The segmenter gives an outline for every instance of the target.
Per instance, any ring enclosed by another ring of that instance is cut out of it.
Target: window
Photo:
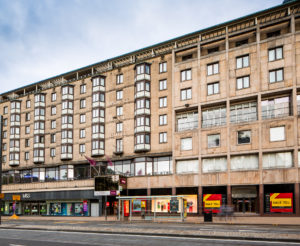
[[[73,101],[66,100],[62,102],[62,109],[73,109]]]
[[[181,71],[181,79],[182,83],[184,81],[191,80],[192,78],[192,76],[191,69],[189,69]]]
[[[10,120],[12,121],[10,122],[20,122],[20,114],[11,114]],[[7,126],[7,123],[6,124]]]
[[[73,88],[74,90],[73,86],[65,86],[63,87],[62,88],[62,94],[65,95],[73,95],[74,91]]]
[[[269,71],[269,82],[272,83],[283,81],[283,68],[279,68],[281,69],[277,69],[275,70]]]
[[[121,139],[117,139],[116,142],[116,152],[120,152],[119,153],[123,151],[123,140]]]
[[[248,39],[245,39],[235,42],[235,46],[238,47],[243,45],[248,44]]]
[[[150,135],[148,134],[140,134],[136,135],[136,144],[150,144]]]
[[[167,97],[163,97],[159,98],[159,106],[160,108],[167,107]]]
[[[167,132],[161,132],[163,133],[159,133],[159,143],[167,143]]]
[[[143,98],[141,99],[137,99],[136,102],[135,107],[136,105],[136,109],[145,109],[143,108],[149,109],[150,107],[150,100],[148,99]]]
[[[51,108],[51,115],[56,115],[56,107],[54,106],[52,107]]]
[[[45,122],[41,121],[38,121],[34,123],[34,129],[37,130],[44,130],[45,128]]]
[[[71,115],[66,115],[62,116],[62,124],[73,124],[73,116]]]
[[[159,73],[167,72],[167,62],[163,62],[159,64]]]
[[[56,127],[56,120],[52,120],[51,123],[51,129],[55,129]]]
[[[259,165],[258,159],[258,155],[257,154],[253,154],[251,155],[244,155],[232,156],[231,159],[230,163],[231,167],[231,170],[253,170],[258,169]]]
[[[136,75],[145,74],[150,74],[150,66],[147,64],[139,64],[141,65],[137,65],[136,68]]]
[[[218,107],[218,108],[203,110],[202,111],[202,126],[203,128],[216,126],[225,125],[226,123],[226,107]]]
[[[30,146],[30,142],[29,139],[25,139],[25,147],[29,147]]]
[[[85,94],[86,92],[86,84],[82,84],[81,86],[80,84],[80,94]]]
[[[105,94],[100,92],[95,92],[97,93],[93,93],[92,101],[95,102],[105,102]]]
[[[264,169],[275,168],[289,168],[293,166],[293,163],[292,152],[278,152],[276,153],[269,153],[263,154],[262,163],[262,165]]]
[[[290,99],[287,95],[287,97],[283,97],[270,99],[263,100],[261,103],[262,109],[262,119],[274,118],[287,116],[290,115]]]
[[[160,80],[159,83],[159,90],[166,90],[167,88],[167,81],[165,78],[164,80]]]
[[[31,102],[32,101],[28,100],[26,102],[26,108],[30,108],[31,106]]]
[[[192,150],[192,138],[190,137],[188,138],[182,138],[181,141],[181,151]]]
[[[210,54],[214,53],[219,51],[219,47],[213,47],[215,48],[211,48],[207,49],[207,53]]]
[[[243,131],[238,131],[237,134],[237,143],[240,144],[247,144],[251,143],[251,131],[249,130],[241,130]]]
[[[146,81],[138,81],[140,82],[136,82],[135,88],[136,92],[145,91],[150,91],[150,83]]]
[[[29,152],[25,152],[25,157],[24,158],[25,160],[29,160]]]
[[[267,38],[275,37],[280,36],[281,32],[281,30],[277,30],[272,32],[267,33]]]
[[[227,158],[223,157],[219,157],[215,158],[203,158],[202,161],[202,169],[203,173],[216,172],[222,172],[227,170]]]
[[[3,155],[2,159],[2,163],[5,163],[7,160],[6,155]]]
[[[150,117],[148,116],[137,116],[136,119],[135,123],[136,125],[135,124],[136,127],[145,126],[150,126]]]
[[[96,77],[92,79],[93,87],[102,86],[104,87],[105,85],[105,81],[104,77]]]
[[[160,115],[159,118],[159,125],[163,126],[161,125],[167,125],[167,115]]]
[[[51,148],[50,151],[50,157],[55,157],[56,155],[56,149],[55,148]]]
[[[116,132],[122,132],[123,130],[123,123],[121,122],[119,123],[117,123],[116,126]]]
[[[123,82],[123,74],[118,74],[116,77],[116,83],[118,84],[122,84]]]
[[[3,151],[6,151],[7,149],[7,144],[5,143],[3,143]]]
[[[237,78],[236,87],[237,85],[237,90],[247,88],[251,87],[250,86],[250,77],[248,76],[243,76],[245,77],[241,77]]]
[[[61,133],[61,138],[64,139],[72,139],[73,137],[73,131],[71,130],[63,130]]]
[[[199,164],[198,160],[181,160],[176,162],[176,173],[180,174],[189,173],[198,173],[199,168]]]
[[[30,126],[25,126],[25,132],[26,134],[30,134]]]
[[[43,94],[36,94],[35,97],[35,102],[45,102],[45,95]]]
[[[50,137],[50,143],[55,143],[56,141],[56,134],[51,134]]]
[[[117,100],[122,100],[123,98],[123,90],[120,90],[116,92],[116,96]]]
[[[51,100],[52,102],[56,101],[57,97],[56,93],[52,93],[51,96]]]
[[[9,119],[5,118],[3,120],[3,125],[6,126],[8,125],[8,120]]]
[[[238,104],[230,106],[230,122],[233,123],[248,122],[257,120],[257,103],[255,102],[248,102],[246,103]]]
[[[282,141],[285,140],[285,127],[283,126],[279,126],[281,127],[271,127],[270,130],[270,142],[278,141]]]
[[[85,144],[80,144],[79,147],[79,153],[85,153]]]
[[[85,123],[86,122],[86,118],[85,114],[81,114],[80,117],[80,123]]]
[[[220,134],[212,134],[214,135],[209,135],[207,136],[208,148],[219,147],[220,145]]]
[[[219,92],[219,82],[214,82],[216,83],[207,84],[207,94],[209,95],[218,94]]]
[[[99,117],[104,118],[105,113],[104,109],[98,108],[94,108],[92,112],[93,116],[93,118],[98,118]]]
[[[20,133],[20,127],[10,127],[10,134],[13,135],[19,135]]]
[[[94,134],[103,133],[104,135],[104,129],[105,131],[104,125],[100,124],[93,124],[92,129],[92,133]]]
[[[80,129],[80,138],[85,138],[86,137],[85,130],[86,129]]]
[[[8,112],[8,107],[6,105],[3,109],[3,114],[7,114]]]
[[[219,72],[219,63],[215,63],[211,64],[208,64],[207,67],[207,75],[209,75],[218,74]]]
[[[236,59],[236,68],[238,69],[242,68],[249,67],[249,55],[246,55],[238,57]]]
[[[181,92],[181,100],[188,100],[192,98],[192,89],[190,88],[185,88],[187,89],[182,89]]]
[[[270,49],[269,48],[268,55],[269,61],[273,61],[278,60],[283,58],[283,47],[278,47]]]
[[[86,107],[86,100],[85,99],[81,99],[80,102],[80,107],[81,109]]]
[[[122,116],[123,114],[123,107],[121,106],[119,106],[116,108],[117,112],[117,116]]]
[[[71,145],[62,145],[61,148],[61,154],[72,154],[73,152],[73,146]]]
[[[92,143],[92,148],[93,150],[102,149],[103,151],[104,147],[104,141],[102,140],[93,140]]]
[[[3,131],[3,139],[6,139],[7,137],[7,131]]]
[[[199,128],[198,127],[198,112],[196,111],[192,111],[188,112],[180,113],[176,114],[176,127],[178,132],[183,131],[195,129]]]
[[[30,113],[26,113],[25,115],[25,119],[26,121],[30,121]]]

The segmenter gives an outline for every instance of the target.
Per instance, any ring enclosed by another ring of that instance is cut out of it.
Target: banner
[[[203,206],[204,212],[220,213],[220,208],[222,204],[222,194],[204,194],[203,197]]]
[[[276,212],[289,213],[293,213],[293,193],[270,193],[270,212]]]

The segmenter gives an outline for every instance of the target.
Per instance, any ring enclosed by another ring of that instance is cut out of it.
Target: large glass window
[[[231,170],[249,170],[258,169],[258,155],[254,154],[256,155],[246,155],[232,156],[231,159]]]
[[[203,173],[214,172],[222,172],[227,170],[227,158],[223,157],[220,157],[216,158],[206,158],[202,159],[202,169]]]
[[[180,113],[176,114],[176,128],[178,132],[183,131],[190,130],[198,128],[198,112],[196,111],[192,111],[188,112]]]
[[[45,175],[45,181],[55,181],[59,179],[59,172],[58,167],[53,167],[55,168],[46,168]]]
[[[192,173],[198,173],[199,167],[199,161],[197,160],[178,160],[176,163],[176,172],[177,174]]]
[[[263,167],[264,169],[275,168],[288,168],[292,167],[293,163],[292,152],[280,152],[276,153],[271,153],[263,154]]]
[[[154,170],[154,175],[160,175],[171,174],[173,169],[172,164],[172,157],[160,157],[158,158],[153,158]]]
[[[74,165],[74,179],[86,179],[90,178],[90,165]]]
[[[269,99],[264,100],[261,102],[262,108],[262,118],[264,119],[273,118],[282,117],[290,115],[290,99],[287,95],[286,97],[284,97]]]
[[[257,120],[257,103],[255,102],[249,102],[245,103],[233,105],[230,108],[230,122],[233,123],[248,122]]]
[[[209,127],[225,125],[226,123],[226,107],[219,107],[217,108],[202,110],[202,127],[205,128]]]

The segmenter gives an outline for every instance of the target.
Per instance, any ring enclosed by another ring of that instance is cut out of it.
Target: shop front
[[[234,212],[243,213],[257,213],[259,212],[258,205],[258,187],[256,186],[233,186],[232,189],[232,202],[234,210]]]
[[[227,193],[226,189],[228,189],[224,186],[219,186],[217,187],[203,187],[203,194],[202,198],[203,206],[203,211],[204,213],[208,213],[211,212],[216,214],[221,212],[221,207],[227,204]]]

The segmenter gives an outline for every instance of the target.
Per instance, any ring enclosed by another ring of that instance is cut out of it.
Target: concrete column
[[[229,185],[227,185],[227,205],[232,205],[232,199],[231,186]]]
[[[151,188],[147,188],[147,196],[151,196]]]
[[[172,195],[176,195],[176,187],[172,187]]]
[[[259,192],[258,196],[259,202],[259,214],[262,216],[264,213],[264,186],[265,185],[261,184],[259,186]]]
[[[202,186],[199,186],[198,189],[198,214],[201,215],[202,215],[203,198],[203,191]]]
[[[300,203],[299,188],[300,188],[299,185],[300,185],[299,183],[295,183],[294,185],[294,189],[295,203],[295,214],[298,216],[300,216]]]

